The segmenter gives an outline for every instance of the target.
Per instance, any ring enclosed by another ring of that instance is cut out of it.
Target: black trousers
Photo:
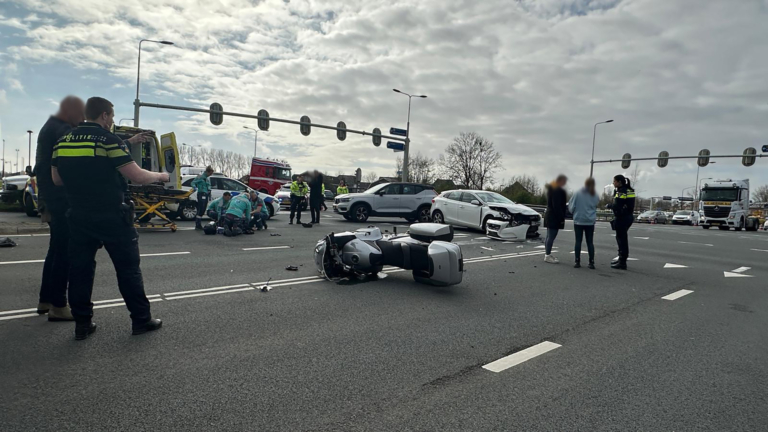
[[[69,228],[65,212],[51,209],[46,209],[50,214],[51,219],[48,223],[50,230],[49,248],[45,260],[39,297],[39,303],[49,303],[56,307],[64,307],[67,303],[67,293],[69,266],[68,250],[70,235]]]
[[[205,193],[197,192],[197,209],[196,224],[199,225],[201,224],[202,216],[206,214],[206,210],[208,206],[209,197],[209,193]]]
[[[617,220],[615,224],[616,239],[618,247],[618,252],[620,262],[626,262],[629,255],[628,232],[632,224],[632,220]]]
[[[323,202],[323,197],[310,197],[310,209],[312,221],[314,223],[320,223],[320,213]]]
[[[291,197],[290,216],[290,220],[293,221],[295,215],[297,220],[300,224],[301,218],[301,214],[302,210],[301,210],[304,199],[303,197],[299,197],[292,195]]]
[[[89,322],[93,314],[93,305],[91,301],[96,265],[95,256],[99,248],[104,247],[109,255],[115,269],[118,287],[128,309],[132,320],[136,324],[142,324],[151,319],[150,304],[145,294],[140,264],[138,237],[134,228],[126,226],[126,222],[118,217],[93,220],[82,218],[76,222],[77,216],[70,216],[69,221],[72,233],[69,245],[69,256],[70,266],[69,279],[70,283],[69,292],[71,311],[77,322]],[[104,228],[114,225],[114,234],[110,235]],[[118,235],[126,232],[128,235]]]
[[[590,264],[594,262],[594,246],[593,239],[595,227],[594,225],[580,225],[574,224],[575,238],[576,238],[574,251],[575,255],[575,261],[580,263],[582,240],[584,236],[586,238],[589,260]]]

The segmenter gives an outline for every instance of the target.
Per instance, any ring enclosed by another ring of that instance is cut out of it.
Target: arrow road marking
[[[665,268],[688,268],[688,266],[676,264],[668,263],[666,263],[664,267]]]
[[[751,267],[741,267],[737,269],[735,269],[731,272],[738,273],[742,273],[747,271],[751,269]]]
[[[742,267],[735,269],[730,272],[724,272],[724,277],[728,278],[729,277],[753,277],[752,275],[748,275],[742,274],[745,272],[751,269],[750,267]]]

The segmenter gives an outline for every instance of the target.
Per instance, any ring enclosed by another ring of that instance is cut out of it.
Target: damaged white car
[[[524,205],[518,204],[495,192],[472,190],[455,190],[445,192],[434,198],[430,212],[433,222],[442,223],[481,230],[492,238],[511,241],[524,241],[528,238],[535,238],[539,236],[538,229],[541,223],[541,215],[534,210]]]

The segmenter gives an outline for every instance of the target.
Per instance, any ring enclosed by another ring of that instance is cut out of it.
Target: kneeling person
[[[255,226],[258,230],[267,229],[267,223],[266,221],[269,215],[266,204],[256,191],[249,192],[252,206],[251,219],[248,227],[252,230]]]
[[[207,210],[207,214],[211,220],[216,221],[220,225],[221,225],[227,209],[228,209],[231,198],[230,192],[224,192],[222,197],[216,199],[212,201],[208,204]]]
[[[234,197],[230,200],[229,205],[225,213],[224,224],[225,228],[224,235],[229,236],[235,236],[240,234],[248,225],[252,208],[250,198],[248,194],[241,194]]]

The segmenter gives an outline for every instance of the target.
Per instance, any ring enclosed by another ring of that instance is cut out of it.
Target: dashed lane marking
[[[647,240],[650,238],[648,237],[634,237],[636,239],[640,239]]]
[[[764,252],[768,252],[768,250],[754,249],[749,249],[752,251]]]
[[[184,252],[176,252],[162,253],[142,254],[139,256],[144,257],[165,256],[174,255],[182,255],[189,254],[192,252],[186,251]]]
[[[692,242],[678,241],[678,243],[685,244],[699,245],[704,246],[713,247],[713,244],[709,244],[697,243]]]
[[[676,264],[668,263],[667,262],[663,268],[688,268],[688,266]]]
[[[694,293],[692,292],[694,291],[690,290],[683,289],[676,292],[670,294],[666,296],[662,297],[662,299],[668,300],[672,301],[682,297],[689,294]]]
[[[742,273],[747,271],[751,269],[751,267],[742,267],[732,270],[732,272],[737,273]]]
[[[490,363],[483,366],[483,368],[492,372],[498,373],[539,356],[562,346],[560,345],[549,341],[545,341],[538,344]]]
[[[192,253],[187,251],[185,252],[178,252],[162,253],[142,254],[139,256],[144,257],[166,256],[171,255],[183,255]],[[14,261],[0,262],[0,265],[20,264],[37,263],[43,263],[46,261],[44,260],[34,260]]]
[[[269,247],[262,247],[246,248],[242,248],[243,251],[264,250],[279,249],[288,249],[292,247],[290,246],[273,246]]]

